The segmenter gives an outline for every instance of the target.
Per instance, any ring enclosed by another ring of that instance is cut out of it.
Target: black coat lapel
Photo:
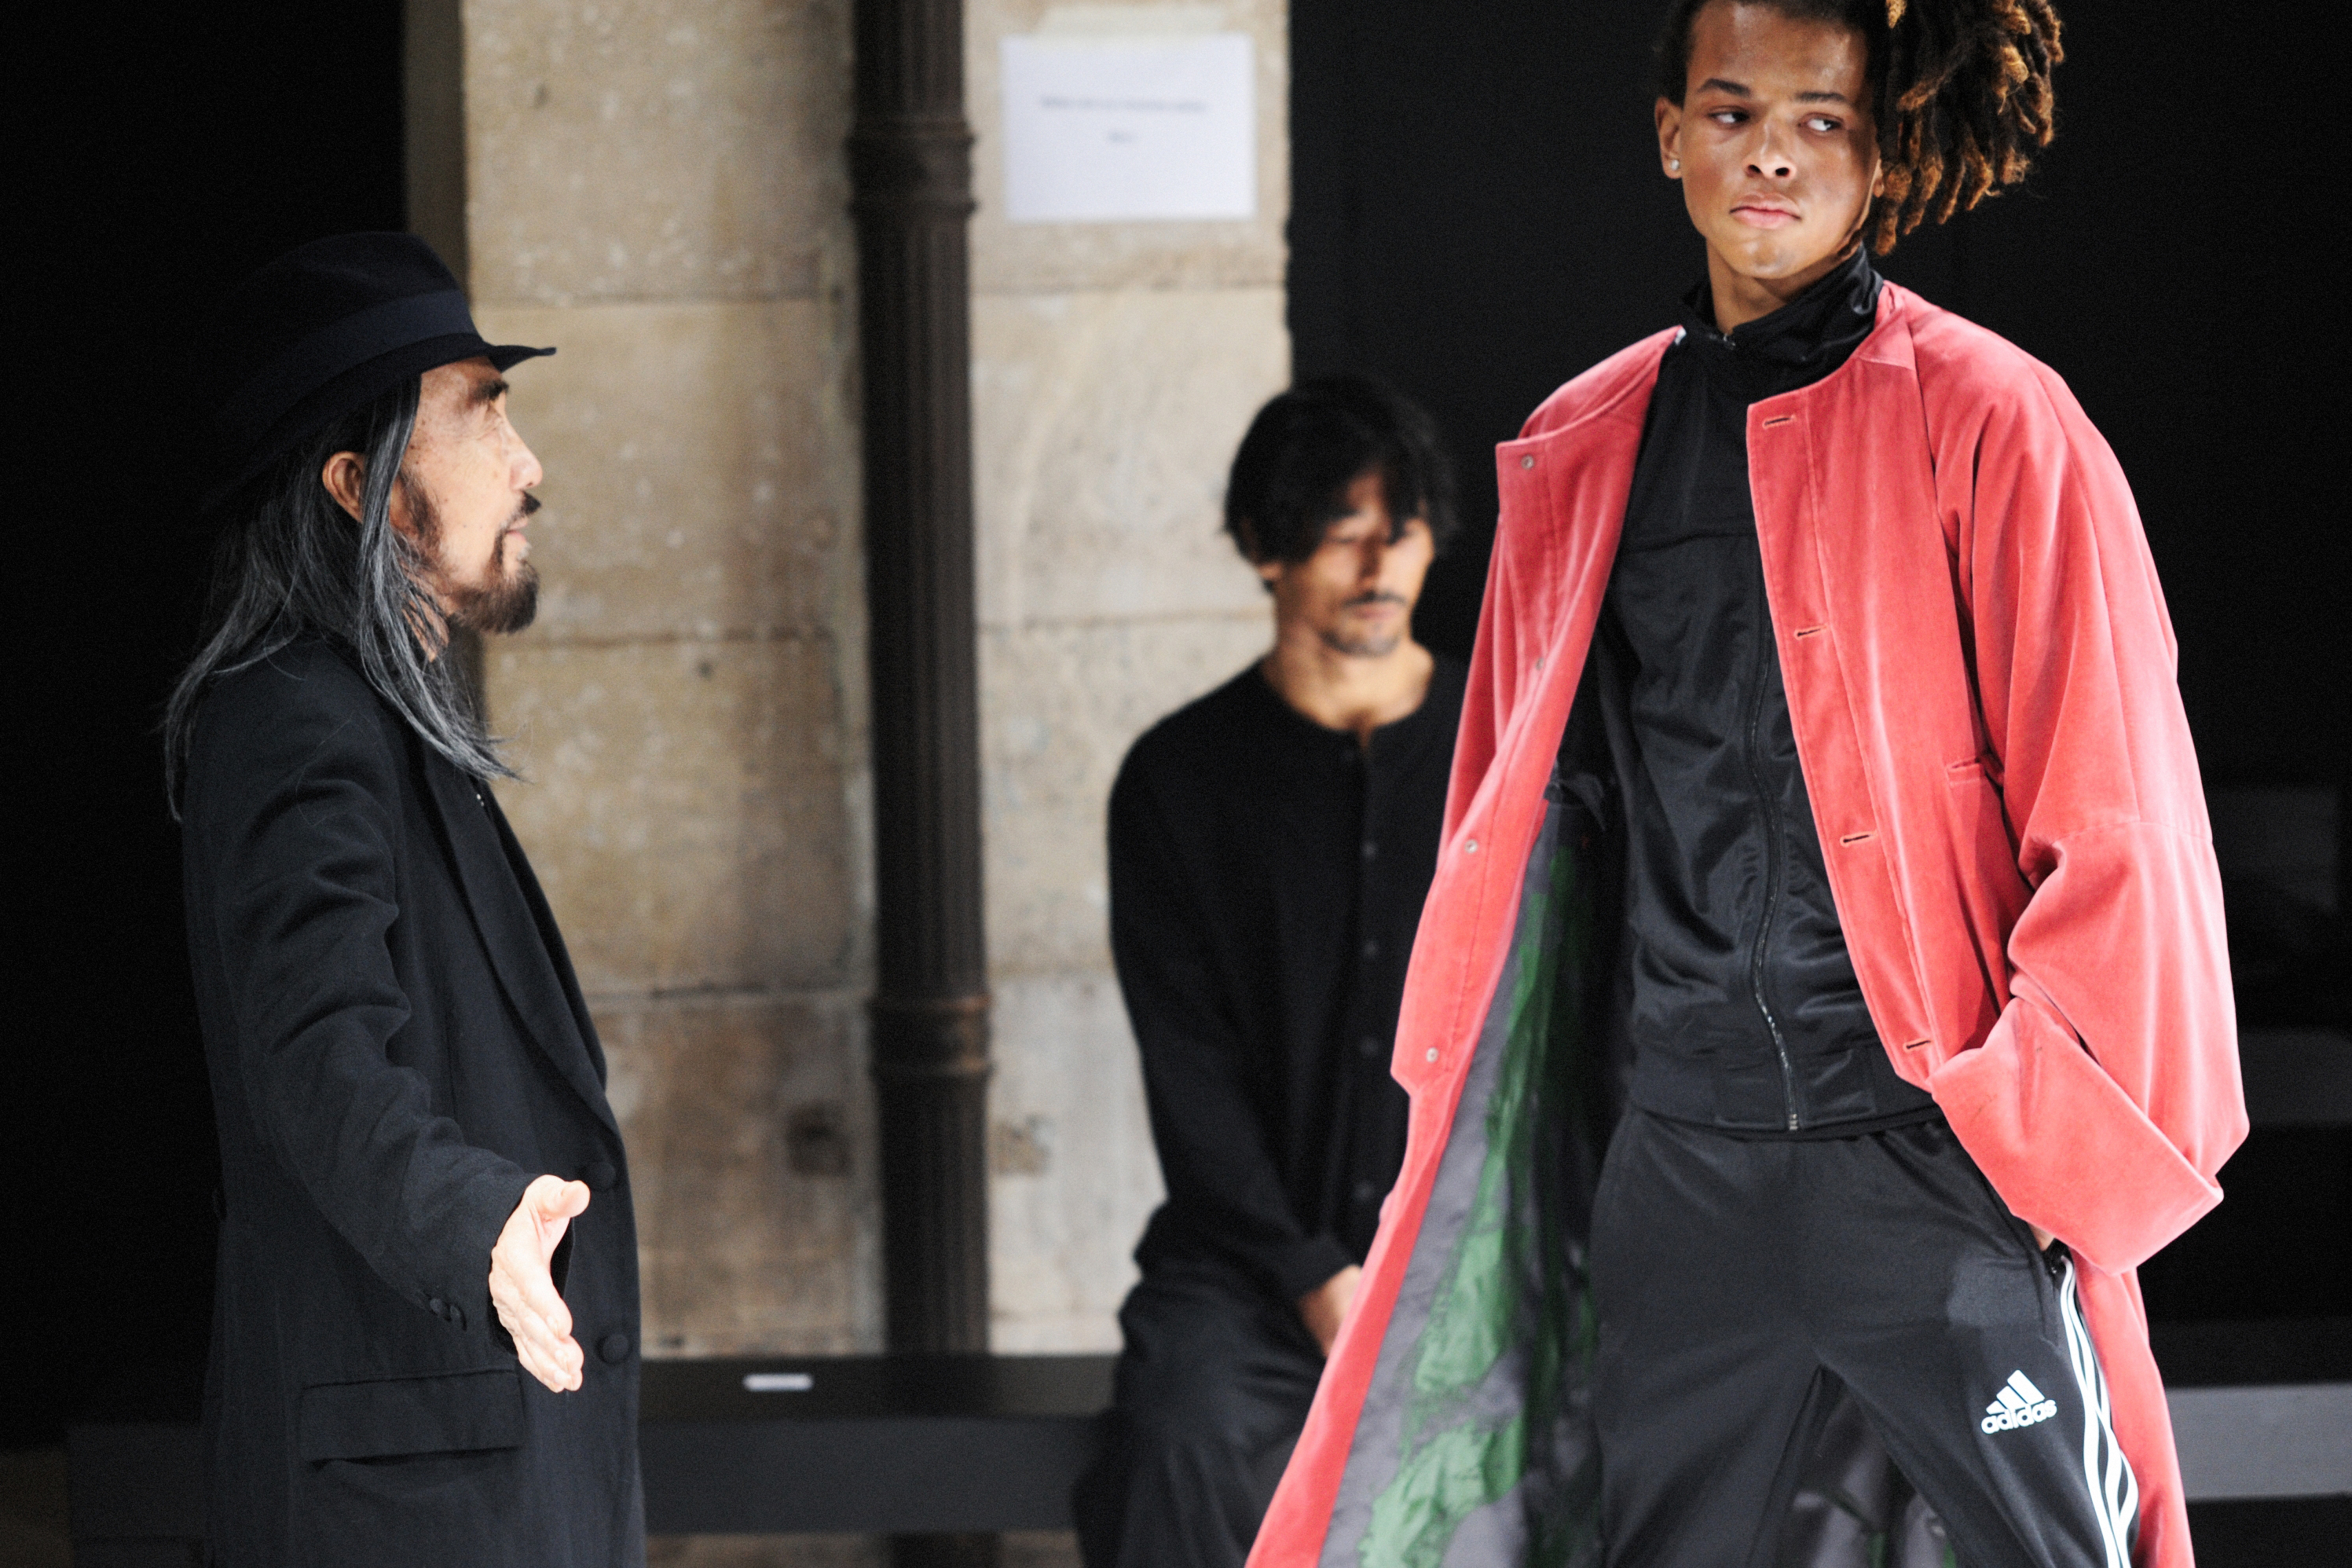
[[[498,976],[525,1030],[608,1129],[619,1133],[604,1089],[602,1053],[553,924],[520,851],[487,791],[436,754],[426,751],[423,760],[429,797],[442,820],[457,877]]]
[[[579,1037],[587,1052],[600,1091],[607,1080],[606,1063],[590,1012],[580,989],[562,934],[527,857],[492,790],[482,788],[478,798],[497,834],[517,890],[521,894],[541,938],[541,951],[552,968]]]

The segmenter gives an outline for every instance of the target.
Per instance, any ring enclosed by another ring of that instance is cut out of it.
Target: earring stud
[[[1680,167],[1680,159],[1669,158],[1669,168],[1673,171],[1678,171]]]

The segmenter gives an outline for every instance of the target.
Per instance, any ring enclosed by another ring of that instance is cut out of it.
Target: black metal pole
[[[898,1352],[984,1352],[988,1325],[983,1099],[990,1061],[982,901],[971,445],[968,248],[971,133],[962,116],[961,0],[860,0],[856,12],[856,117],[849,145],[860,258],[866,564],[876,849],[878,987],[871,1005],[874,1069],[881,1101],[887,1342]]]
[[[989,1010],[982,928],[971,441],[968,250],[971,135],[962,110],[962,0],[856,0],[856,119],[848,145],[859,253],[865,515],[876,857],[877,991],[871,1003],[872,1065],[879,1105],[887,1347],[894,1352],[985,1352],[988,1339],[985,1121]],[[993,1537],[898,1537],[900,1567],[991,1563]]]

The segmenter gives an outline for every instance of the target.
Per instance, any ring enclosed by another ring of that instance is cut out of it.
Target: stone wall
[[[866,975],[865,789],[852,268],[843,153],[850,95],[846,7],[758,0],[597,5],[558,0],[467,0],[462,11],[468,281],[486,331],[562,351],[516,371],[513,416],[548,469],[533,544],[545,585],[539,626],[488,649],[485,685],[529,783],[500,791],[565,931],[611,1058],[614,1100],[629,1144],[642,1248],[649,1355],[871,1348],[878,1315],[871,1149],[858,1014]]]
[[[879,1344],[874,1141],[860,1010],[872,975],[853,253],[844,149],[852,94],[846,0],[417,0],[410,51],[415,145],[440,151],[412,182],[417,227],[463,257],[478,319],[492,338],[561,347],[515,372],[514,417],[548,469],[532,547],[545,584],[540,625],[488,650],[486,689],[528,781],[499,791],[563,925],[607,1047],[636,1191],[648,1355],[845,1352]],[[1285,9],[1276,1],[1050,8],[1033,0],[969,0],[969,93],[977,142],[973,323],[988,920],[996,1005],[992,1133],[995,1343],[1003,1350],[1111,1348],[1132,1245],[1159,1188],[1132,1052],[1104,941],[1103,802],[1124,747],[1152,720],[1238,668],[1266,641],[1263,595],[1216,531],[1223,468],[1252,411],[1288,377],[1282,293],[1286,185]],[[1261,176],[1255,222],[1010,226],[996,141],[998,39],[1038,27],[1133,24],[1248,31],[1256,41]],[[696,1562],[784,1561],[782,1546],[668,1543]],[[865,1545],[796,1546],[790,1561],[867,1560]]]
[[[1050,5],[1040,0],[968,0],[966,79],[976,135],[973,335],[989,934],[996,1003],[996,1178],[992,1184],[994,1342],[1003,1351],[1117,1347],[1116,1306],[1135,1276],[1128,1256],[1160,1190],[1128,1026],[1108,957],[1103,831],[1107,795],[1124,750],[1150,721],[1231,675],[1267,645],[1264,591],[1219,531],[1224,472],[1251,414],[1289,378],[1283,290],[1287,186],[1286,7],[1276,0],[1207,5]],[[1247,31],[1255,41],[1259,164],[1257,217],[1245,222],[1013,225],[1004,221],[998,44],[1007,34],[1122,26]]]

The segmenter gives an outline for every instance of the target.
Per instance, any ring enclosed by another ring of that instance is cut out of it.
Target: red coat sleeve
[[[1984,724],[2029,899],[2008,940],[2008,1002],[1981,1048],[1959,1053],[1938,1070],[1931,1086],[1962,1141],[2019,1215],[2057,1235],[2099,1268],[2135,1268],[2220,1201],[2215,1173],[2246,1133],[2221,891],[2196,759],[2177,687],[2175,642],[2135,505],[2115,456],[2056,374],[2018,353],[1990,395],[1977,375],[1927,392],[1940,493],[1955,550]]]

